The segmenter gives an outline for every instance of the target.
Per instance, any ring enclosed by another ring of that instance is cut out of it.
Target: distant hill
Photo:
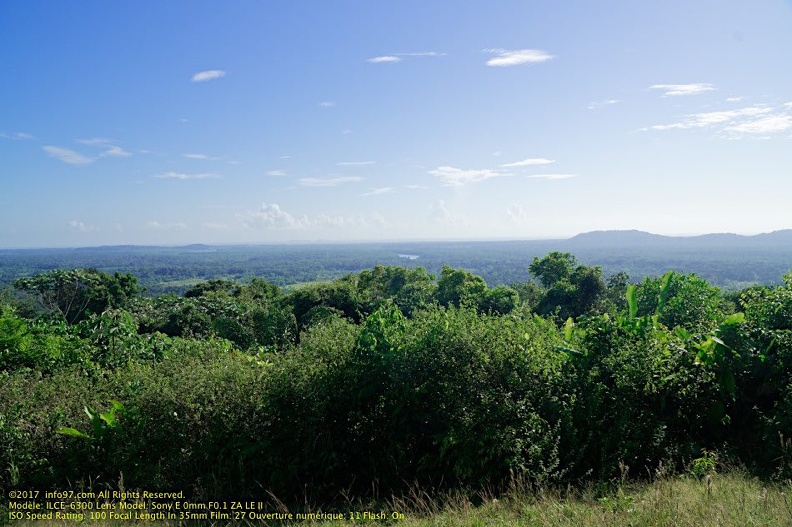
[[[610,230],[606,231],[593,231],[579,234],[569,239],[567,243],[577,246],[625,246],[644,245],[662,243],[673,238],[643,231],[635,230]]]
[[[788,229],[754,235],[740,235],[732,233],[715,233],[693,236],[664,236],[638,230],[619,230],[593,231],[579,234],[567,240],[568,245],[575,247],[644,247],[648,246],[663,247],[675,246],[682,247],[693,245],[700,246],[741,249],[749,247],[772,244],[776,246],[787,245],[792,246],[792,229]]]

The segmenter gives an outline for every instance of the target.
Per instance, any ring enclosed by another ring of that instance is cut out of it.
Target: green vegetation
[[[579,489],[558,495],[569,521],[586,522],[587,514],[662,524],[653,496],[667,487],[694,501],[696,483],[670,482],[669,475],[686,474],[725,484],[729,477],[717,474],[722,459],[740,463],[754,476],[781,481],[792,477],[792,272],[780,286],[757,286],[726,295],[698,276],[673,273],[632,283],[622,274],[605,280],[601,269],[581,264],[570,253],[552,252],[526,265],[534,280],[490,288],[481,276],[445,265],[437,278],[421,268],[378,266],[331,281],[303,285],[286,291],[259,277],[245,282],[216,279],[194,284],[181,295],[142,296],[133,275],[93,270],[57,270],[19,279],[2,297],[0,324],[0,493],[26,488],[55,489],[123,484],[129,489],[180,490],[202,499],[276,498],[293,508],[409,494],[412,489],[430,489],[439,496],[482,491],[503,497],[504,520],[551,522],[541,494],[507,503],[525,489]],[[631,491],[626,475],[655,481]],[[694,522],[699,505],[691,505],[689,522]],[[783,510],[775,493],[773,514]]]

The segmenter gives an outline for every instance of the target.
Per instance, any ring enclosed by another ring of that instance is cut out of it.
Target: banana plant
[[[732,333],[735,328],[744,322],[745,316],[743,312],[737,312],[726,317],[716,330],[702,342],[692,345],[696,352],[695,363],[704,366],[713,368],[717,370],[718,381],[720,389],[732,399],[736,399],[736,379],[734,374],[735,368],[740,368],[742,357],[740,353],[726,343],[721,336]]]
[[[111,400],[111,408],[105,412],[98,412],[87,406],[83,408],[90,421],[91,425],[91,434],[87,434],[74,428],[68,427],[62,427],[57,430],[58,433],[95,443],[104,439],[111,430],[115,430],[120,428],[120,422],[117,417],[117,413],[123,412],[124,408],[123,404],[115,400]]]

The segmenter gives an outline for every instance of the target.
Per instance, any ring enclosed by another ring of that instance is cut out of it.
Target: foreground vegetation
[[[692,472],[709,476],[720,458],[740,461],[751,474],[784,482],[792,472],[792,273],[777,287],[756,286],[728,296],[695,275],[669,274],[632,284],[624,274],[605,280],[599,268],[582,265],[568,253],[551,253],[530,263],[531,281],[489,288],[483,279],[464,270],[444,267],[436,278],[420,268],[380,267],[285,292],[260,278],[244,283],[220,280],[198,283],[183,294],[142,297],[134,275],[109,275],[90,269],[54,271],[18,280],[1,296],[0,336],[0,494],[16,489],[113,488],[122,480],[127,489],[181,490],[193,500],[261,499],[294,508],[372,500],[421,488],[436,496],[468,489],[486,489],[493,496],[508,495],[516,479],[528,489],[572,488],[583,494],[574,507],[562,492],[561,515],[607,514],[620,519],[633,506],[650,514],[651,493],[668,486],[683,497],[701,484],[667,479],[667,475]],[[630,477],[652,479],[664,475],[644,492],[627,489],[594,502],[581,490]],[[504,511],[527,519],[532,506]],[[773,515],[778,515],[780,491],[773,490]],[[703,509],[697,501],[689,507],[691,519]]]
[[[414,490],[401,497],[367,504],[349,503],[342,507],[346,519],[342,521],[299,521],[290,525],[349,526],[360,511],[398,511],[405,517],[394,521],[356,522],[397,525],[404,527],[480,527],[513,525],[531,527],[678,527],[750,526],[781,527],[792,523],[792,506],[789,495],[792,489],[788,484],[765,484],[737,470],[703,479],[690,476],[657,478],[651,483],[623,483],[559,489],[515,486],[505,495],[495,496],[485,491],[473,495],[458,491],[441,498]],[[166,527],[184,524],[173,520],[129,521],[101,521],[101,525],[120,527],[151,525]],[[72,527],[74,520],[22,521],[13,524],[55,527]],[[268,522],[241,520],[235,522],[207,521],[208,525],[262,525]]]

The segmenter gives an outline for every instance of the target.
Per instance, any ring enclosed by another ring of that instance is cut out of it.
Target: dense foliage
[[[17,280],[0,301],[0,493],[15,488],[57,488],[98,481],[114,485],[122,475],[126,488],[181,489],[201,498],[260,496],[269,491],[285,501],[330,500],[342,493],[395,492],[407,486],[498,486],[517,476],[529,481],[558,482],[615,478],[629,466],[633,474],[682,468],[712,451],[744,462],[753,470],[786,479],[792,472],[792,273],[778,287],[756,286],[728,296],[698,276],[672,273],[631,283],[624,274],[605,279],[600,268],[581,264],[569,253],[552,252],[527,266],[534,280],[492,287],[471,271],[444,266],[437,277],[420,268],[378,266],[331,281],[308,284],[285,291],[260,277],[244,282],[216,279],[192,285],[181,295],[142,296],[134,276],[91,269],[55,270]]]

